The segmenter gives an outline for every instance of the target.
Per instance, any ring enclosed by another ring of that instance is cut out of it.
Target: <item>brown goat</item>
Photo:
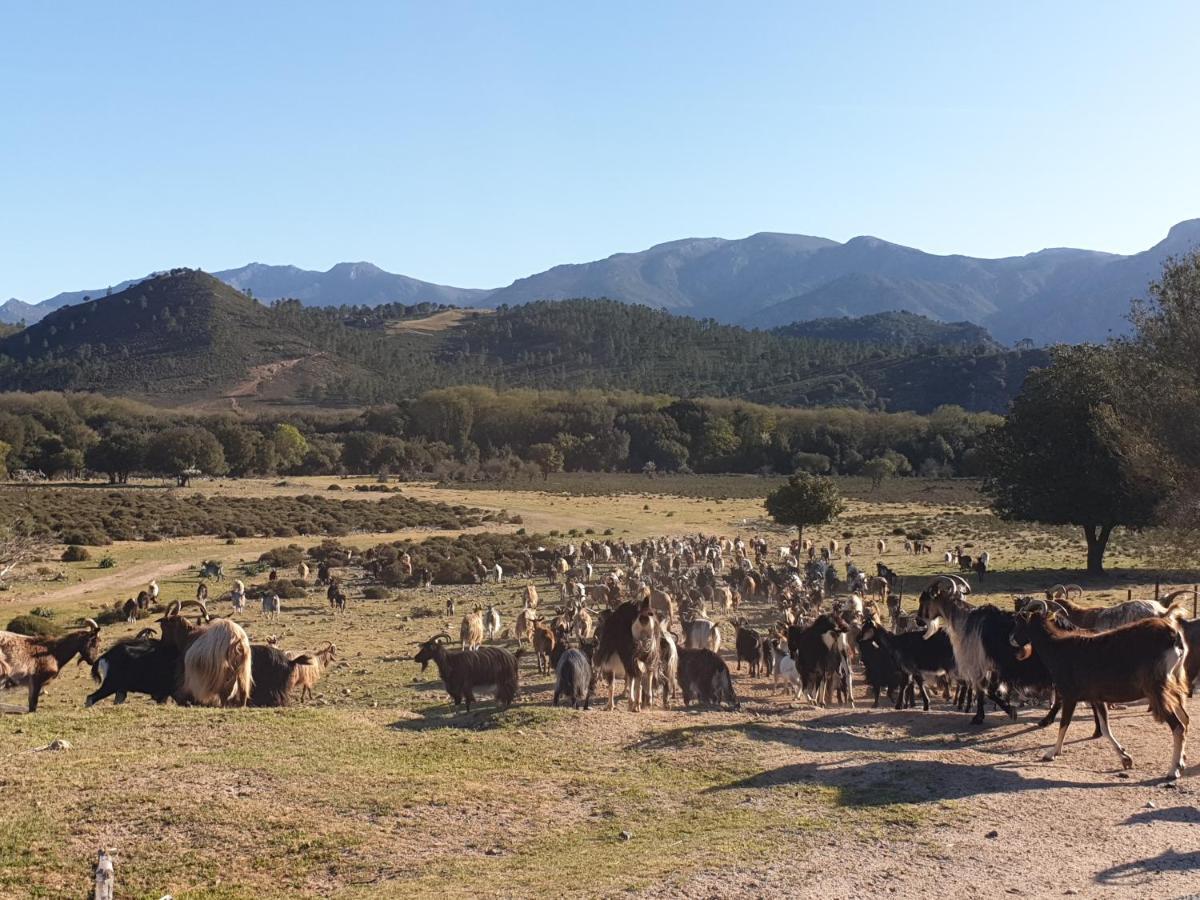
[[[460,628],[460,637],[463,650],[476,650],[482,644],[484,628],[481,607],[476,606],[472,612],[464,616]]]
[[[28,712],[36,711],[43,686],[58,675],[62,667],[77,655],[89,664],[94,664],[99,656],[99,626],[93,619],[85,619],[86,629],[70,632],[58,638],[27,636],[0,630],[0,687],[28,686]]]
[[[537,658],[538,672],[543,674],[548,670],[550,657],[554,650],[556,643],[555,633],[548,625],[541,621],[534,621],[533,626],[532,642]]]
[[[1056,744],[1042,756],[1047,762],[1059,755],[1076,705],[1084,700],[1092,706],[1102,732],[1120,758],[1125,769],[1131,768],[1134,762],[1109,729],[1106,703],[1129,703],[1147,699],[1154,720],[1167,724],[1173,733],[1174,757],[1165,779],[1172,781],[1181,777],[1189,719],[1185,700],[1186,688],[1183,662],[1188,649],[1176,619],[1183,617],[1183,607],[1175,606],[1162,618],[1143,619],[1102,633],[1060,628],[1047,602],[1038,600],[1016,615],[1010,642],[1020,660],[1036,654],[1049,671],[1062,706],[1062,716]]]
[[[312,689],[316,684],[329,664],[337,659],[336,653],[337,649],[335,644],[327,640],[322,648],[312,653],[302,654],[312,658],[311,664],[296,665],[293,670],[290,688],[292,690],[299,688],[301,702],[312,698]],[[295,658],[301,654],[288,653],[289,657]]]

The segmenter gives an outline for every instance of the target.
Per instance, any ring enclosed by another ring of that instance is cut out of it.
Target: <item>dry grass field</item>
[[[1171,789],[1157,785],[1169,759],[1169,733],[1134,706],[1113,712],[1114,728],[1137,762],[1124,778],[1108,745],[1088,739],[1091,721],[1076,721],[1066,755],[1050,764],[1038,760],[1052,736],[1033,725],[1042,711],[1026,707],[1014,723],[991,711],[981,728],[939,700],[929,713],[870,709],[860,689],[856,709],[791,704],[764,679],[735,674],[741,710],[574,711],[550,706],[551,681],[524,657],[520,700],[506,712],[486,704],[470,714],[453,714],[436,676],[411,662],[415,641],[458,625],[441,615],[446,596],[498,604],[506,626],[516,617],[522,578],[495,585],[392,591],[386,600],[363,600],[366,577],[352,571],[349,609],[335,616],[318,589],[285,604],[281,622],[269,623],[253,608],[241,618],[254,641],[275,633],[286,650],[335,641],[340,655],[309,705],[273,710],[157,707],[146,697],[82,708],[92,686],[85,666],[73,666],[49,686],[38,713],[0,716],[0,897],[87,897],[91,862],[99,846],[116,851],[119,897],[244,898],[455,896],[821,896],[1180,896],[1196,890],[1197,785],[1193,771]],[[1083,537],[1069,530],[1020,527],[996,521],[969,490],[931,491],[914,481],[910,492],[878,499],[856,492],[842,521],[817,533],[852,543],[860,566],[882,560],[905,576],[909,600],[941,566],[940,557],[907,557],[892,532],[925,530],[937,549],[961,543],[990,551],[995,569],[974,595],[1007,606],[1011,595],[1079,576]],[[406,496],[508,511],[528,532],[627,537],[695,532],[786,537],[767,523],[754,497],[722,497],[715,482],[707,497],[650,493],[572,494],[404,485]],[[157,576],[167,599],[193,597],[199,561],[221,558],[230,572],[280,543],[316,544],[317,538],[224,540],[204,537],[112,545],[116,568],[100,570],[95,563],[47,563],[48,575],[28,573],[0,598],[3,619],[44,606],[63,624],[123,599]],[[1097,604],[1200,581],[1200,575],[1153,534],[1115,537],[1107,579],[1081,582]],[[192,490],[259,496],[322,491],[332,479],[201,484]],[[354,534],[341,542],[363,548],[397,536]],[[140,627],[124,624],[103,630],[105,644]],[[760,604],[746,611],[760,625],[773,615]],[[68,751],[41,750],[58,737],[71,743]],[[893,544],[881,558],[874,551],[879,536]],[[10,707],[25,698],[16,690],[0,697]],[[342,499],[377,496],[343,490]]]

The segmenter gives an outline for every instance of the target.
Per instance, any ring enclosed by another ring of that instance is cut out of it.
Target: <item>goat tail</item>
[[[1186,723],[1188,719],[1186,708],[1187,689],[1186,678],[1181,669],[1177,668],[1168,674],[1160,689],[1151,691],[1148,697],[1150,713],[1156,722],[1167,723],[1174,718]]]

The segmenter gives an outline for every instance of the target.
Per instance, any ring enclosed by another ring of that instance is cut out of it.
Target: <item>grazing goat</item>
[[[62,667],[77,655],[89,664],[94,664],[99,656],[99,626],[93,619],[85,619],[85,629],[72,631],[58,638],[27,636],[0,630],[0,687],[12,688],[24,685],[28,687],[28,712],[35,712],[43,686],[58,675]]]
[[[435,664],[448,694],[456,707],[465,702],[467,713],[476,700],[475,690],[494,691],[496,702],[503,707],[509,706],[515,698],[518,690],[518,671],[517,658],[508,650],[497,647],[482,647],[476,650],[451,650],[445,645],[450,639],[449,634],[441,633],[422,643],[413,659],[420,664],[423,672],[431,661]]]
[[[592,695],[593,683],[591,666],[583,650],[571,648],[561,655],[556,664],[556,685],[552,703],[557,706],[561,697],[567,698],[576,710],[582,705],[585,710],[590,708],[590,700]]]
[[[685,646],[692,649],[708,649],[715,653],[719,652],[721,644],[721,633],[719,627],[709,620],[702,617],[698,617],[684,624],[684,638]]]
[[[313,689],[331,662],[336,661],[337,646],[330,641],[326,641],[320,649],[312,653],[298,655],[302,658],[306,655],[311,661],[307,663],[299,664],[294,669],[290,689],[300,688],[300,702],[311,699]]]
[[[250,643],[245,631],[229,619],[211,619],[205,606],[197,601],[190,600],[183,603],[174,602],[160,621],[163,641],[172,645],[183,655],[183,682],[175,700],[203,705],[246,705],[249,701],[253,681]],[[198,607],[200,611],[196,624],[188,622],[182,614],[182,607],[191,605]]]
[[[177,648],[156,638],[154,629],[144,629],[133,638],[120,641],[100,656],[92,666],[92,677],[101,686],[85,698],[85,707],[89,707],[114,694],[116,704],[124,703],[129,693],[147,694],[157,703],[162,703],[179,693],[182,681],[182,657]]]
[[[733,709],[738,709],[739,705],[727,665],[715,652],[707,649],[682,648],[678,651],[679,659],[677,676],[685,707],[690,705],[694,697],[699,703],[709,705],[727,704]]]
[[[1038,600],[1016,615],[1009,641],[1022,659],[1037,654],[1048,669],[1062,704],[1062,717],[1055,746],[1042,756],[1049,762],[1062,752],[1063,742],[1077,703],[1087,701],[1093,708],[1104,736],[1108,739],[1126,769],[1132,768],[1133,760],[1110,731],[1106,703],[1131,703],[1146,698],[1154,720],[1168,725],[1173,735],[1173,759],[1165,779],[1172,782],[1182,776],[1185,757],[1185,745],[1189,719],[1186,709],[1183,662],[1188,650],[1177,621],[1185,614],[1181,606],[1172,608],[1165,617],[1140,620],[1102,633],[1062,629],[1045,601]]]
[[[465,651],[478,649],[482,643],[484,630],[481,608],[476,606],[473,612],[466,614],[463,619],[460,628],[461,649]]]

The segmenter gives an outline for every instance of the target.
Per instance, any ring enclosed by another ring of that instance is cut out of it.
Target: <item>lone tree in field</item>
[[[221,445],[211,433],[199,426],[185,426],[167,430],[157,435],[151,440],[147,449],[146,463],[151,470],[175,478],[180,487],[186,487],[197,474],[216,475],[224,474],[228,470]]]
[[[991,498],[993,508],[1003,519],[1082,526],[1087,544],[1087,569],[1090,574],[1102,574],[1104,555],[1114,527],[1139,529],[1156,523],[1160,504],[1170,490],[1168,467],[1162,465],[1157,448],[1129,426],[1130,389],[1138,390],[1124,379],[1120,353],[1107,348],[1086,345],[1055,349],[1051,367],[1030,372],[1004,424],[995,429],[984,443],[986,474],[983,489]]]
[[[825,524],[836,518],[844,510],[844,503],[832,479],[798,472],[790,477],[787,483],[768,494],[764,503],[766,510],[777,524],[797,527],[799,539],[803,540],[804,526]]]

